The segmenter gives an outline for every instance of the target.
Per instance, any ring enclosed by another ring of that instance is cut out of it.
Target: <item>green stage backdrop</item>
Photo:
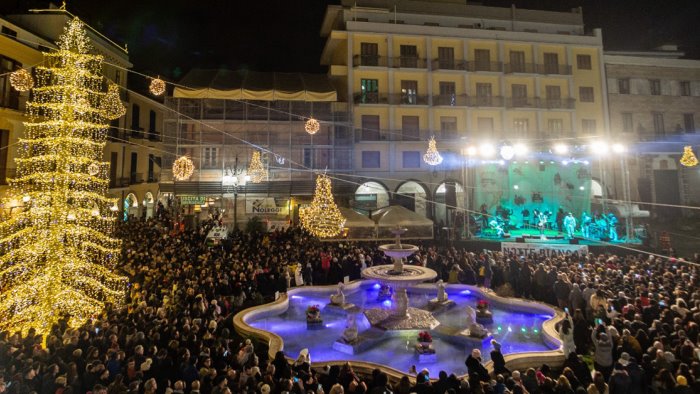
[[[489,214],[493,215],[499,205],[512,211],[511,223],[520,227],[523,221],[523,211],[528,210],[531,222],[534,210],[544,211],[552,211],[550,222],[553,222],[557,211],[561,207],[566,212],[572,212],[579,222],[583,211],[590,213],[591,177],[589,167],[582,164],[573,164],[565,165],[558,163],[542,162],[537,161],[526,164],[522,162],[503,165],[497,164],[486,164],[476,168],[475,208],[479,209],[485,205]]]

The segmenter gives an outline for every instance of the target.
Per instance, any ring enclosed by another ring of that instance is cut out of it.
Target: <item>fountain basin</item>
[[[376,342],[369,348],[352,355],[333,350],[333,342],[344,332],[345,316],[333,316],[324,313],[325,329],[308,333],[302,325],[303,311],[310,304],[324,304],[330,294],[336,290],[336,286],[298,288],[290,290],[287,297],[283,296],[273,303],[248,309],[234,316],[234,327],[242,335],[253,336],[268,343],[271,357],[279,350],[284,350],[292,359],[304,347],[309,347],[314,365],[341,364],[351,359],[354,368],[370,372],[374,368],[381,368],[395,378],[407,373],[409,365],[421,366],[413,351],[418,330],[388,330],[382,334],[365,321],[357,323],[362,335],[376,336]],[[494,324],[490,327],[495,338],[502,344],[507,363],[512,368],[523,368],[540,365],[545,362],[553,366],[563,365],[564,355],[559,349],[560,343],[553,325],[563,317],[563,313],[548,305],[516,299],[505,299],[471,286],[449,285],[447,289],[448,296],[458,304],[444,313],[436,312],[436,319],[443,324],[432,330],[437,356],[435,363],[422,365],[433,370],[443,369],[461,375],[467,372],[463,361],[474,346],[480,348],[487,362],[491,345],[487,341],[476,343],[464,343],[459,337],[451,337],[449,332],[457,332],[455,321],[451,320],[460,316],[466,304],[474,306],[477,297],[488,300],[494,311]],[[376,281],[358,281],[345,286],[348,299],[364,309],[382,306],[376,300]],[[435,297],[435,285],[424,284],[409,288],[412,307],[422,308],[431,299]],[[537,328],[539,332],[535,334],[532,328]],[[512,327],[508,331],[508,321]],[[522,328],[528,331],[523,335]]]

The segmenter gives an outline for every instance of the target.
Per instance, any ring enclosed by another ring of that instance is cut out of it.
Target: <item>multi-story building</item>
[[[119,199],[118,207],[126,218],[130,215],[140,216],[153,214],[154,206],[159,194],[158,186],[162,153],[161,136],[163,128],[164,105],[153,99],[127,90],[128,69],[132,67],[126,49],[110,40],[92,28],[87,29],[94,52],[104,57],[103,72],[106,78],[120,86],[124,103],[127,107],[127,115],[112,123],[103,159],[110,164],[110,196]],[[29,97],[29,92],[18,92],[10,86],[8,72],[24,67],[30,69],[42,62],[42,52],[56,50],[55,42],[62,33],[64,27],[73,16],[64,9],[53,8],[49,10],[0,18],[0,75],[0,105],[0,194],[6,193],[8,179],[15,174],[16,143],[24,133],[25,104]]]
[[[700,136],[696,122],[700,109],[700,61],[680,58],[684,55],[673,45],[661,47],[653,51],[606,52],[604,58],[608,89],[608,96],[612,134],[632,143],[635,155],[628,155],[627,164],[630,175],[631,200],[670,205],[688,205],[697,206],[700,201],[700,173],[697,168],[683,167],[679,162],[684,146],[691,146],[697,155],[700,144]],[[658,216],[671,218],[680,214],[681,210],[670,207],[653,205],[648,208]],[[615,195],[622,196],[622,182],[612,182],[616,187]],[[620,176],[619,169],[613,175]]]
[[[311,200],[315,186],[315,172],[325,172],[334,177],[352,170],[352,147],[351,128],[346,121],[347,105],[337,102],[335,90],[325,75],[245,72],[194,69],[185,76],[165,103],[171,110],[166,121],[164,145],[171,154],[164,156],[165,175],[160,184],[161,191],[170,196],[176,195],[187,217],[205,216],[210,211],[218,210],[226,223],[244,224],[252,216],[261,216],[270,224],[287,224],[300,204]],[[195,171],[187,180],[174,180],[170,171],[174,158],[186,155],[193,160]],[[267,179],[255,184],[248,174],[248,168],[254,151],[259,151],[268,174]],[[312,135],[305,131],[305,122],[311,117],[320,121],[320,130]],[[342,195],[351,192],[345,183],[334,181],[334,194]]]
[[[464,187],[461,153],[468,144],[526,142],[533,149],[549,149],[554,140],[606,135],[608,128],[607,100],[602,57],[602,33],[597,29],[591,34],[585,33],[581,8],[566,12],[541,11],[471,5],[461,1],[410,1],[342,0],[340,6],[328,6],[320,34],[327,38],[320,62],[329,66],[329,75],[338,89],[339,100],[349,102],[349,118],[354,125],[354,171],[369,181],[355,190],[355,205],[373,208],[380,207],[392,201],[406,204],[418,212],[449,222],[444,203],[464,207],[465,202],[475,208]],[[432,167],[422,161],[429,136],[434,136],[445,159],[441,165]],[[433,208],[426,200],[437,202]]]

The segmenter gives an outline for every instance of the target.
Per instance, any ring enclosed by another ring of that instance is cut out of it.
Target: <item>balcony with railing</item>
[[[381,94],[377,92],[367,92],[363,93],[356,93],[354,96],[354,104],[389,104],[389,99],[387,94]]]
[[[466,64],[467,66],[465,70],[473,72],[503,72],[503,62],[479,61],[467,61]]]
[[[532,63],[507,63],[503,65],[504,73],[519,73],[536,74],[538,69],[537,65]]]
[[[504,98],[500,96],[467,96],[468,102],[468,106],[473,107],[504,107]]]
[[[149,141],[161,141],[161,135],[159,132],[155,131],[150,131],[147,133],[147,137]]]
[[[572,75],[572,66],[568,65],[554,64],[537,64],[537,73],[547,75]]]
[[[411,56],[400,56],[392,59],[393,60],[391,66],[395,68],[406,68],[427,69],[427,59]]]
[[[432,106],[467,106],[469,97],[465,94],[459,94],[461,95],[453,94],[444,94],[438,95],[433,96]]]
[[[353,67],[388,67],[388,58],[384,56],[374,55],[355,55],[353,58]]]
[[[432,70],[455,70],[462,71],[466,70],[466,62],[460,60],[452,59],[436,59],[432,61]]]
[[[394,94],[388,94],[389,104],[394,105],[428,105],[428,97],[430,96],[424,95],[413,94],[401,93]]]
[[[575,98],[560,98],[556,99],[550,98],[539,98],[539,108],[546,109],[568,109],[570,110],[575,109]]]
[[[0,167],[0,185],[6,185],[8,184],[8,180],[16,177],[16,168],[14,168]]]
[[[506,99],[506,108],[538,108],[538,99],[534,97],[510,97]]]
[[[434,132],[430,130],[404,130],[400,129],[396,130],[389,130],[381,129],[383,130],[367,129],[355,129],[355,142],[391,141],[417,142],[426,141],[432,136]]]

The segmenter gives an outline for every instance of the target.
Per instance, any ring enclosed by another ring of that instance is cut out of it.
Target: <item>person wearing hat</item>
[[[686,377],[682,375],[677,375],[676,380],[677,386],[674,388],[673,393],[676,394],[689,394],[693,393],[693,392],[692,388],[688,386],[687,378]]]
[[[509,368],[508,370],[505,365],[505,360],[503,355],[501,352],[501,344],[494,339],[490,342],[494,349],[490,353],[491,359],[493,363],[494,375],[502,374],[510,374]]]

